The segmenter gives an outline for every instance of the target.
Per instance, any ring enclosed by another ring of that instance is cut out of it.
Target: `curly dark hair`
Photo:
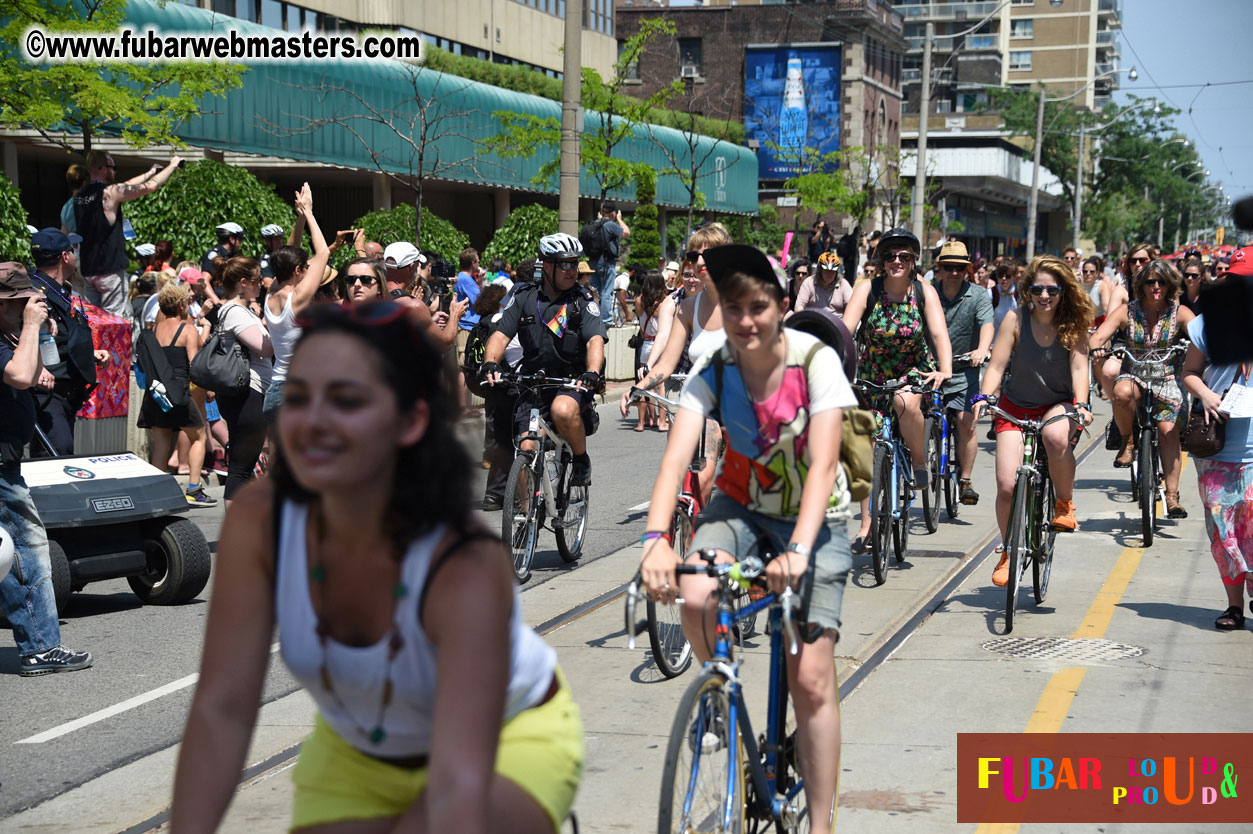
[[[1182,284],[1182,279],[1179,273],[1171,264],[1164,260],[1153,260],[1140,268],[1134,277],[1132,287],[1132,299],[1142,304],[1142,296],[1145,282],[1149,277],[1162,279],[1164,283],[1164,301],[1169,308],[1179,296]]]
[[[385,533],[403,550],[409,543],[444,523],[461,532],[475,529],[472,513],[470,460],[454,431],[455,404],[441,381],[441,354],[403,308],[389,301],[378,301],[347,308],[334,304],[315,304],[301,315],[302,334],[293,354],[293,359],[307,340],[316,334],[341,333],[354,337],[376,354],[383,379],[395,396],[398,408],[406,412],[422,399],[429,409],[429,425],[421,438],[412,445],[397,450],[396,469],[391,495],[384,513]],[[297,482],[279,447],[270,470],[278,498],[307,504],[316,497]]]

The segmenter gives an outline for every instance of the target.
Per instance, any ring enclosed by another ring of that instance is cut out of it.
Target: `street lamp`
[[[1072,246],[1078,251],[1080,245],[1080,234],[1082,213],[1083,171],[1086,125],[1081,121],[1080,127],[1074,195]],[[1161,110],[1160,105],[1155,98],[1121,111],[1116,117],[1108,122],[1093,129],[1091,133],[1098,133],[1111,126],[1128,113],[1152,103],[1154,114],[1160,114]],[[1034,252],[1030,251],[1028,257],[1033,256]]]
[[[927,21],[925,28],[923,51],[923,62],[920,89],[920,117],[917,143],[915,180],[912,198],[911,223],[913,234],[924,244],[924,211],[923,206],[925,195],[927,140],[930,100],[932,42],[935,38],[934,21]],[[1014,1],[1005,0],[973,26],[958,33],[946,35],[950,40],[975,32]],[[1063,6],[1063,0],[1048,0],[1052,8]]]
[[[1038,199],[1038,183],[1041,164],[1041,147],[1043,138],[1045,105],[1050,102],[1055,103],[1069,100],[1083,93],[1097,81],[1126,71],[1130,80],[1135,81],[1138,77],[1138,72],[1134,66],[1128,70],[1115,69],[1099,75],[1079,89],[1068,95],[1050,99],[1045,94],[1045,90],[1041,89],[1039,96],[1033,163],[1032,182],[1030,191],[1027,224],[1027,260],[1034,258],[1035,252]]]

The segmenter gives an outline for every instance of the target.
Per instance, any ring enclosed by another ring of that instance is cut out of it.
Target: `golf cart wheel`
[[[64,612],[72,594],[70,566],[67,555],[61,544],[50,538],[48,542],[51,570],[51,578],[57,611]]]
[[[169,605],[185,602],[195,598],[206,587],[210,574],[210,551],[202,532],[192,521],[182,518],[166,518],[155,522],[145,530],[143,547],[147,560],[148,569],[144,574],[129,577],[128,581],[134,593],[146,604]]]

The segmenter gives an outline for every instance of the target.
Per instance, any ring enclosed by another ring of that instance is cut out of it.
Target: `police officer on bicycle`
[[[516,335],[522,347],[521,373],[577,378],[575,388],[553,388],[521,392],[515,413],[515,433],[525,429],[532,408],[538,406],[548,415],[560,436],[569,444],[574,455],[570,484],[577,486],[590,485],[591,468],[585,438],[596,430],[598,419],[593,406],[593,394],[600,387],[606,332],[595,293],[578,284],[578,264],[584,250],[577,239],[562,232],[541,239],[538,253],[541,269],[538,281],[517,287],[494,322],[480,373],[489,386],[501,382],[501,360],[511,339]]]

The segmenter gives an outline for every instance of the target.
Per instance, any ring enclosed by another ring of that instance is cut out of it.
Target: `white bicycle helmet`
[[[585,252],[578,239],[566,233],[557,233],[542,238],[538,248],[538,257],[544,261],[568,260],[581,258]]]
[[[6,578],[12,566],[14,558],[14,546],[12,537],[5,528],[0,527],[0,579]]]

